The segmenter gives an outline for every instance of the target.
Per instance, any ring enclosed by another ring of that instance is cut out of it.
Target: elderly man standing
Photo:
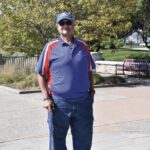
[[[89,52],[88,46],[82,41],[74,37],[74,18],[72,14],[68,12],[63,12],[56,17],[56,23],[57,29],[60,35],[58,38],[46,44],[42,52],[36,67],[36,72],[38,73],[38,77],[39,85],[41,89],[44,101],[43,100],[43,105],[48,111],[48,120],[50,132],[50,143],[49,150],[67,150],[66,143],[66,138],[69,127],[71,128],[71,130],[73,141],[73,150],[90,150],[92,145],[93,123],[93,107],[92,109],[93,101],[93,97],[95,92],[93,86],[92,69],[94,69],[95,65],[91,56]]]

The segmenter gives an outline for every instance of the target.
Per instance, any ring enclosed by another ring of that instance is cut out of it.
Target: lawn
[[[137,50],[137,51],[135,50],[127,49],[121,48],[123,49],[117,49],[114,51],[113,49],[113,51],[109,49],[101,50],[102,54],[103,52],[102,57],[105,59],[103,60],[114,61],[123,61],[124,59],[131,58],[146,58],[150,59],[150,51],[141,51]]]

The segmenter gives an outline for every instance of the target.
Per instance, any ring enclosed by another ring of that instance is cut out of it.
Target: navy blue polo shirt
[[[74,101],[75,100],[79,100],[84,99],[87,95],[88,97],[88,93],[90,86],[89,75],[89,71],[90,71],[95,68],[95,64],[89,52],[87,45],[82,41],[74,38],[74,42],[71,46],[66,43],[59,37],[59,38],[51,42],[48,42],[43,49],[36,67],[35,71],[39,74],[47,77],[47,81],[50,94],[61,98],[61,99]]]

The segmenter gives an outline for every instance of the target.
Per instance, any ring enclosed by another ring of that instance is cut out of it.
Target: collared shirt
[[[46,44],[41,54],[35,70],[37,73],[43,76],[46,76],[49,89],[49,93],[52,95],[57,96],[65,100],[78,100],[83,99],[88,95],[88,91],[90,87],[89,75],[89,71],[95,68],[95,64],[91,56],[87,46],[84,42],[75,38],[73,43],[71,46],[66,43],[59,37],[58,39],[54,40],[53,41]]]

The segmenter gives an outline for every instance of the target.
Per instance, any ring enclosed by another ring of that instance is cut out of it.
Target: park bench
[[[144,76],[142,75],[147,76],[149,76],[149,59],[125,59],[123,63],[123,65],[116,65],[116,75],[122,74],[124,75],[128,74],[133,75]]]

